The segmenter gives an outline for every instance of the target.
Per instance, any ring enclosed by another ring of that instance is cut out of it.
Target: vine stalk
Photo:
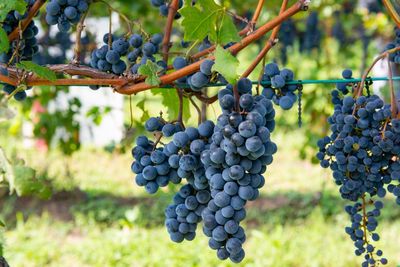
[[[171,4],[169,6],[169,10],[168,14],[167,23],[165,27],[163,40],[162,47],[163,59],[168,65],[168,54],[170,47],[170,40],[172,29],[174,19],[178,9],[179,1],[180,0],[172,0]]]

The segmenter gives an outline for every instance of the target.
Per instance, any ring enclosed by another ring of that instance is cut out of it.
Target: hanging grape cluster
[[[384,198],[388,191],[398,197],[400,193],[398,188],[400,177],[400,165],[399,161],[400,147],[400,121],[397,117],[397,110],[387,104],[377,95],[361,95],[355,98],[349,95],[349,84],[343,83],[338,85],[338,90],[332,91],[332,102],[335,108],[333,115],[328,120],[332,134],[318,141],[319,152],[317,156],[323,168],[330,168],[333,172],[333,177],[342,197],[355,203],[346,207],[346,212],[350,215],[352,224],[346,228],[346,232],[354,242],[356,255],[364,255],[365,260],[361,266],[375,266],[379,261],[382,265],[387,263],[387,259],[382,257],[382,251],[376,248],[372,243],[379,240],[379,236],[376,232],[378,224],[377,218],[384,204],[376,198]],[[342,73],[344,78],[349,78],[353,75],[350,70],[346,70]],[[400,201],[396,200],[399,205]]]

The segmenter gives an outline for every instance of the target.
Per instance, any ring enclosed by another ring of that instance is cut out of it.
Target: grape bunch
[[[347,44],[346,32],[345,31],[342,23],[342,19],[339,11],[336,11],[334,14],[335,21],[332,27],[332,37],[336,39],[339,45],[342,47]]]
[[[181,187],[179,191],[173,198],[174,203],[168,206],[165,211],[165,225],[172,241],[179,243],[185,239],[189,241],[194,240],[198,223],[202,220],[201,214],[206,207],[211,197],[209,190],[196,190],[191,184],[186,184]]]
[[[167,186],[169,182],[176,184],[181,183],[181,177],[178,176],[176,168],[173,168],[169,163],[169,154],[165,153],[166,147],[157,147],[157,144],[151,141],[145,136],[139,136],[136,142],[137,146],[133,148],[132,153],[135,160],[132,164],[131,169],[136,175],[135,182],[140,186],[144,186],[146,191],[150,194],[156,193],[159,188]],[[145,124],[145,129],[151,133],[159,133],[164,128],[173,128],[168,131],[172,134],[183,130],[179,124],[169,124],[159,117],[151,117]]]
[[[302,42],[300,45],[301,50],[305,50],[306,52],[310,52],[315,49],[320,49],[320,47],[322,35],[321,31],[319,27],[319,20],[318,13],[316,12],[311,12],[306,21],[306,30],[303,37]]]
[[[295,93],[299,86],[295,84],[286,84],[286,83],[294,80],[294,75],[292,71],[288,69],[282,69],[281,71],[276,63],[270,63],[265,66],[263,77],[263,81],[269,81],[272,83],[268,86],[264,86],[262,93],[267,99],[272,100],[275,104],[280,106],[282,109],[287,110],[291,109],[297,100],[297,96]]]
[[[63,32],[67,32],[71,29],[71,25],[77,24],[84,13],[88,10],[89,6],[89,0],[51,0],[46,7],[46,15],[45,19],[48,25],[57,25],[59,31]]]
[[[147,192],[153,194],[161,187],[166,186],[170,181],[176,184],[180,183],[182,179],[186,179],[191,186],[197,190],[204,190],[208,189],[208,182],[205,175],[205,170],[201,163],[200,156],[203,150],[209,147],[209,139],[213,133],[214,125],[211,121],[206,121],[200,124],[198,128],[190,127],[184,129],[180,123],[173,124],[165,122],[164,119],[152,117],[145,123],[145,127],[148,132],[154,133],[161,140],[162,137],[172,137],[172,141],[161,147],[156,148],[156,144],[148,139],[144,136],[140,136],[137,140],[137,146],[132,150],[132,154],[135,160],[132,164],[132,171],[137,174],[136,179],[136,183],[140,186],[145,186]]]
[[[395,39],[393,42],[389,43],[386,45],[384,50],[386,51],[397,47],[400,46],[400,29],[396,27],[395,32]],[[393,53],[389,54],[389,59],[390,61],[395,63],[398,64],[400,63],[400,50]]]
[[[49,31],[45,36],[39,39],[38,44],[40,49],[40,53],[36,54],[33,58],[34,62],[40,65],[53,64],[61,64],[65,63],[67,59],[66,55],[68,50],[70,50],[72,46],[72,42],[68,33],[62,32],[57,32],[54,36],[50,36]],[[82,38],[82,45],[86,38]]]
[[[212,68],[214,64],[213,60],[206,59],[201,63],[200,67],[200,71],[197,72],[192,75],[185,77],[180,78],[177,83],[187,83],[193,91],[199,91],[211,81],[212,72]],[[186,59],[182,57],[176,57],[173,62],[173,68],[176,70],[182,69],[188,65],[188,63]]]
[[[287,64],[287,51],[289,47],[293,47],[297,33],[296,32],[296,27],[294,21],[291,19],[289,19],[282,22],[280,30],[278,34],[278,38],[281,44],[282,44],[281,47],[280,51],[281,55],[281,60],[283,64]]]
[[[398,156],[400,152],[400,120],[393,117],[391,107],[376,95],[366,96],[362,95],[355,99],[351,96],[344,96],[350,91],[343,87],[343,98],[338,90],[332,91],[332,102],[334,106],[334,113],[328,120],[332,133],[318,141],[319,152],[317,156],[323,168],[330,168],[333,172],[333,178],[338,186],[342,198],[355,202],[353,206],[347,207],[346,212],[352,217],[352,225],[346,231],[352,239],[356,248],[355,255],[365,255],[365,261],[361,266],[374,266],[378,261],[382,264],[387,264],[386,258],[378,258],[382,256],[382,252],[371,245],[371,241],[378,241],[379,235],[375,232],[377,225],[377,218],[383,205],[380,201],[374,200],[375,197],[384,198],[388,191],[396,196],[400,196],[399,182],[400,178],[400,165]],[[342,77],[351,78],[351,71],[345,70]],[[373,209],[367,212],[367,209],[373,204]],[[396,199],[399,205],[400,201]]]
[[[350,237],[353,241],[356,248],[355,253],[358,257],[365,253],[364,257],[365,261],[361,265],[362,267],[375,266],[377,263],[376,257],[381,257],[378,261],[383,265],[387,264],[387,259],[382,257],[383,253],[382,250],[378,249],[371,244],[371,240],[374,241],[379,241],[380,237],[378,233],[374,232],[376,229],[378,224],[376,219],[380,214],[384,204],[380,201],[376,201],[372,207],[372,209],[366,213],[366,219],[364,222],[363,218],[364,214],[362,208],[363,204],[361,202],[357,202],[353,205],[349,205],[345,207],[346,213],[350,216],[351,220],[351,225],[346,227],[345,230]],[[370,236],[370,242],[365,242]]]
[[[129,40],[123,37],[119,38],[110,34],[106,34],[103,38],[104,45],[98,49],[94,50],[91,55],[91,59],[90,63],[91,67],[98,69],[101,71],[106,72],[113,73],[117,75],[122,75],[127,70],[128,66],[122,58],[126,56],[131,65],[130,70],[131,74],[136,74],[140,66],[145,64],[148,60],[155,62],[156,60],[154,56],[158,51],[163,38],[161,34],[154,34],[148,42],[143,43],[143,39],[141,35],[137,34],[132,35]],[[157,64],[165,69],[166,69],[166,65],[164,61],[162,61]]]
[[[266,170],[267,165],[271,164],[273,160],[272,155],[277,151],[277,147],[270,139],[270,134],[275,128],[275,113],[272,102],[262,95],[255,96],[251,95],[252,85],[250,79],[240,79],[236,86],[240,96],[239,103],[235,101],[232,85],[228,85],[218,93],[218,97],[222,112],[216,125],[211,121],[204,121],[197,128],[191,127],[184,128],[180,123],[175,124],[166,122],[161,118],[150,118],[145,124],[145,128],[148,132],[152,132],[157,138],[156,144],[143,136],[137,138],[137,145],[132,151],[135,161],[132,165],[133,172],[137,174],[136,181],[139,186],[145,186],[148,193],[155,193],[159,187],[170,182],[179,183],[185,178],[186,184],[181,187],[173,199],[173,203],[166,208],[165,213],[166,218],[165,225],[172,241],[177,242],[194,239],[198,223],[204,221],[203,231],[205,235],[209,237],[209,246],[217,252],[217,257],[224,260],[229,258],[234,262],[241,262],[245,255],[242,246],[246,239],[244,230],[240,223],[246,216],[245,205],[247,201],[255,200],[259,195],[259,190],[266,182],[262,175]],[[202,66],[200,73],[210,75],[213,61],[204,61],[211,66]],[[162,137],[172,137],[172,141],[157,147]],[[180,60],[174,59],[174,68]],[[160,186],[161,176],[166,176],[163,180]]]
[[[39,31],[33,20],[26,26],[26,28],[22,34],[22,39],[18,38],[11,42],[9,51],[5,53],[0,53],[0,62],[6,64],[10,63],[14,64],[22,60],[28,61],[32,60],[33,56],[37,54],[39,50],[36,37]],[[25,13],[21,14],[16,11],[11,11],[7,14],[6,18],[2,24],[3,29],[7,35],[14,31],[19,25],[19,22],[27,17],[29,10],[35,2],[34,0],[24,0],[27,4],[27,9]],[[13,96],[17,101],[21,101],[25,99],[27,95],[25,91],[19,91]],[[12,94],[16,90],[15,86],[10,85],[6,84],[8,85],[4,85],[2,90],[7,94]],[[7,76],[9,75],[8,70],[4,68],[1,68],[0,71],[2,75]]]
[[[169,12],[169,5],[171,4],[166,2],[168,1],[164,0],[150,0],[152,6],[153,6],[159,9],[160,14],[165,17],[167,17]],[[178,5],[178,9],[182,8],[183,4],[183,0],[179,0]],[[174,19],[178,19],[181,18],[181,15],[178,11],[175,15]]]
[[[209,181],[211,192],[211,199],[202,214],[204,224],[203,231],[206,236],[210,237],[209,245],[212,249],[217,250],[217,256],[222,260],[229,258],[234,262],[241,262],[245,255],[242,245],[246,238],[244,231],[240,223],[246,216],[245,205],[248,200],[255,200],[259,194],[258,189],[264,185],[265,181],[262,175],[266,170],[266,166],[272,163],[272,155],[277,151],[277,147],[270,139],[270,134],[275,126],[274,118],[275,112],[271,101],[262,96],[251,96],[252,82],[246,78],[238,81],[237,87],[240,97],[239,103],[240,111],[235,110],[235,99],[233,95],[233,86],[229,85],[218,93],[219,102],[223,112],[219,117],[212,136],[212,142],[209,149],[202,151],[201,160],[206,169],[206,176]]]

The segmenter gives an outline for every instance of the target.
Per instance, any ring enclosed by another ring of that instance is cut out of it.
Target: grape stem
[[[96,0],[93,2],[99,2],[104,4],[111,10],[117,13],[125,22],[128,28],[128,31],[126,35],[124,36],[128,36],[132,35],[132,27],[131,22],[124,14],[113,7],[107,2],[103,0]]]
[[[384,0],[382,1],[386,8],[390,16],[395,22],[398,28],[399,27],[400,29],[400,17],[396,10],[393,6],[390,0]]]
[[[266,63],[266,57],[264,56],[262,63],[262,67],[259,74],[258,81],[256,88],[256,91],[257,95],[260,95],[260,88],[261,82],[263,78],[264,71]]]
[[[196,98],[200,100],[203,103],[207,104],[211,104],[217,101],[218,99],[218,94],[215,95],[211,97],[204,96],[200,94],[194,94]]]
[[[390,89],[390,94],[391,108],[392,118],[395,118],[397,115],[397,111],[398,111],[397,107],[396,98],[394,90],[393,77],[392,67],[389,59],[389,55],[387,55],[388,73],[388,75],[389,81],[388,81]]]
[[[368,75],[376,64],[382,59],[386,57],[390,54],[400,51],[400,46],[393,48],[386,51],[382,53],[377,57],[375,59],[372,63],[367,69],[362,76],[361,80],[357,89],[354,96],[357,97],[361,96],[365,84],[366,78],[367,80]]]
[[[178,9],[179,1],[180,0],[172,0],[171,4],[169,5],[169,9],[167,21],[164,32],[164,34],[162,46],[163,59],[168,65],[168,54],[170,47],[170,40],[174,19]]]
[[[189,101],[190,101],[195,108],[198,114],[198,125],[200,125],[202,121],[202,115],[201,111],[199,107],[195,102],[192,97],[193,96],[188,96]]]
[[[242,78],[245,78],[249,76],[254,70],[261,61],[266,55],[273,46],[277,43],[277,39],[276,38],[278,34],[280,29],[281,24],[280,22],[273,30],[270,37],[267,41],[264,47],[261,51],[257,56],[256,58],[242,75]],[[282,3],[279,14],[280,15],[284,12],[287,6],[288,2],[288,0],[283,0]]]
[[[34,4],[29,10],[27,18],[25,19],[21,22],[21,26],[20,28],[18,27],[13,30],[8,36],[8,38],[9,42],[10,42],[16,39],[19,35],[20,29],[23,33],[27,27],[36,15],[42,6],[45,4],[46,0],[37,0]]]
[[[183,118],[183,93],[181,89],[176,88],[176,90],[179,100],[179,111],[177,120],[180,124],[181,122],[181,124],[184,129]]]
[[[362,217],[363,217],[362,221],[363,221],[362,225],[364,237],[364,241],[366,245],[369,245],[367,233],[368,229],[367,228],[367,219],[366,204],[365,194],[363,194],[361,198],[362,198]],[[370,258],[373,259],[374,259],[374,257],[373,253],[369,252]]]
[[[82,15],[78,24],[77,23],[76,36],[76,43],[74,51],[74,58],[72,63],[76,65],[78,65],[80,64],[81,52],[81,38],[82,32],[85,26],[84,25],[85,20],[87,15],[89,11],[90,6],[89,6],[88,10]]]

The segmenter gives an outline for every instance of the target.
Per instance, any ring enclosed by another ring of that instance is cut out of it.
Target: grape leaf
[[[146,77],[145,83],[150,85],[152,86],[156,86],[160,84],[160,80],[157,73],[163,69],[158,65],[149,60],[148,60],[146,64],[147,65],[141,65],[138,70],[138,73],[141,75],[147,76]]]
[[[138,102],[137,107],[141,109],[143,113],[140,119],[140,122],[144,122],[148,120],[150,117],[149,113],[145,106],[146,103],[148,103],[147,99],[146,98],[142,99],[142,100]]]
[[[217,32],[216,40],[210,39],[218,43],[223,43],[223,44],[240,40],[237,30],[230,16],[226,15],[225,11],[221,14],[222,18],[218,21],[221,24],[218,26],[219,30]]]
[[[220,73],[228,82],[235,85],[238,79],[237,68],[238,70],[239,63],[238,59],[231,54],[228,50],[226,50],[219,46],[217,46],[215,53],[215,63],[212,68],[212,70]]]
[[[26,10],[27,3],[23,0],[1,0],[0,3],[0,22],[3,22],[6,18],[7,14],[11,11],[14,10],[20,13],[20,14],[24,14]]]
[[[57,80],[56,73],[49,69],[49,68],[38,65],[30,61],[22,61],[16,64],[17,67],[36,74],[41,78],[51,81],[53,81]]]
[[[8,52],[8,51],[10,47],[8,38],[7,34],[3,28],[1,26],[0,28],[0,53],[3,53]]]
[[[208,36],[209,36],[211,40],[217,43],[227,43],[239,40],[239,36],[231,18],[226,14],[226,10],[224,7],[217,4],[212,0],[199,0],[195,6],[187,5],[179,11],[183,15],[182,25],[184,28],[184,37],[185,41],[201,41]]]
[[[160,95],[162,98],[162,105],[167,108],[168,119],[171,121],[177,119],[179,112],[179,98],[176,92],[176,90],[168,88],[161,88],[159,89],[155,89],[151,90],[152,94],[155,95]],[[186,97],[183,100],[183,113],[187,119],[190,117],[190,112],[189,101]]]
[[[216,20],[218,16],[218,12],[220,11],[220,7],[212,0],[201,0],[194,6],[187,6],[181,9],[180,12],[183,16],[182,25],[184,28],[184,41],[200,41],[204,39],[208,35],[215,35],[215,26]],[[198,6],[202,6],[203,10],[199,10]],[[209,5],[211,1],[215,5]]]

